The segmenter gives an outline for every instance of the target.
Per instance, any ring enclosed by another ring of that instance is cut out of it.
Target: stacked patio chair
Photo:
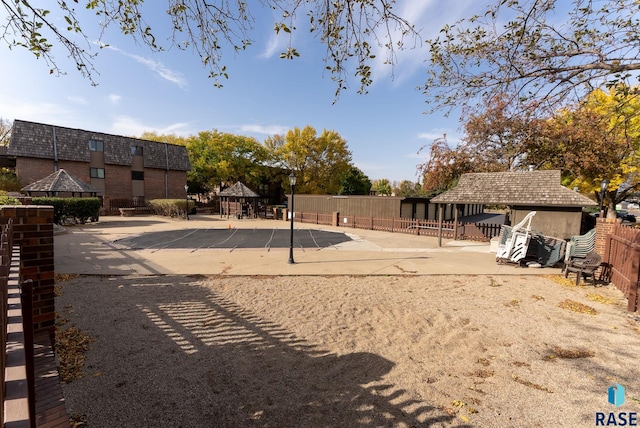
[[[589,253],[593,252],[595,247],[596,229],[594,228],[583,235],[572,236],[569,242],[568,242],[565,254],[565,268],[575,260],[581,260],[587,257]]]

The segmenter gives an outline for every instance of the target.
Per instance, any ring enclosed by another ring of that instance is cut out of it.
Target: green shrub
[[[16,198],[8,196],[6,191],[0,191],[0,205],[21,205],[21,201]]]
[[[149,201],[148,204],[154,213],[154,214],[171,217],[185,217],[187,210],[187,203],[186,199],[155,199]],[[188,208],[190,209],[195,206],[195,201],[189,199]]]
[[[7,191],[11,191],[18,192],[22,187],[21,183],[13,170],[6,168],[0,168],[0,190]]]
[[[54,210],[54,223],[58,224],[62,224],[70,221],[78,223],[86,223],[88,220],[97,221],[101,206],[101,202],[99,198],[71,198],[49,197],[34,197],[31,204],[38,205],[46,205],[53,206]]]

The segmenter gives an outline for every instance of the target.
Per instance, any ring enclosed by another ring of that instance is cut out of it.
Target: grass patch
[[[582,313],[592,315],[596,315],[599,313],[595,309],[591,307],[575,301],[567,299],[557,304],[557,306],[564,309],[570,310],[577,313]]]

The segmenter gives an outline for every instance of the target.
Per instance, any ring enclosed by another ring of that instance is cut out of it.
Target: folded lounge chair
[[[537,211],[532,211],[525,216],[523,220],[511,228],[504,225],[500,235],[504,234],[504,244],[499,244],[496,256],[498,264],[502,264],[506,262],[517,263],[526,256],[531,236],[531,221]]]

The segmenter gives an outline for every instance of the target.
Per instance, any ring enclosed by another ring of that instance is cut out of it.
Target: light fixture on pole
[[[600,188],[600,199],[599,208],[600,218],[604,217],[604,209],[603,211],[604,205],[604,196],[610,182],[608,179],[604,179],[601,183]]]
[[[288,264],[294,264],[295,262],[293,256],[293,245],[294,223],[294,197],[295,187],[297,179],[296,175],[292,171],[289,177],[289,181],[291,189],[291,198],[289,210],[290,220],[290,248]]]
[[[185,200],[186,204],[185,209],[186,220],[189,220],[189,207],[188,188],[188,184],[186,184],[184,185],[185,193]]]

